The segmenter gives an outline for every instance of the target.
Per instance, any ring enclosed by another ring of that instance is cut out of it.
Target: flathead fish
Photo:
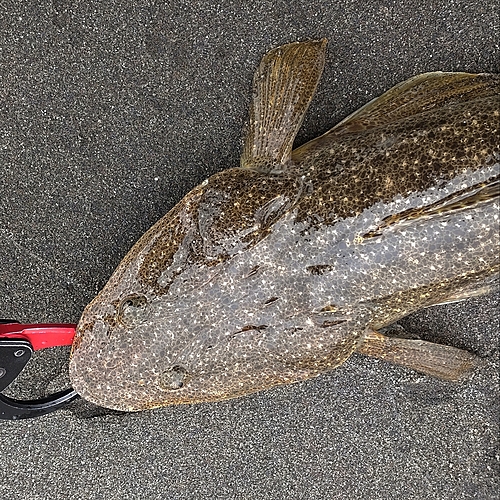
[[[71,354],[70,373],[73,386],[84,398],[104,407],[133,411],[174,404],[216,401],[237,397],[279,385],[305,380],[340,366],[355,352],[377,357],[447,380],[458,380],[477,364],[474,354],[449,346],[389,335],[383,329],[418,309],[486,293],[498,284],[499,252],[498,214],[500,159],[499,136],[500,75],[435,72],[419,75],[401,83],[361,108],[323,135],[292,151],[293,143],[324,67],[326,40],[288,44],[266,53],[254,76],[254,93],[241,163],[204,181],[140,238],[120,264],[101,292],[86,308],[79,323]]]

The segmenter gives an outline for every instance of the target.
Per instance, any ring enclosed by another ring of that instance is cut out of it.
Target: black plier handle
[[[0,320],[0,419],[9,420],[23,419],[37,417],[51,412],[60,408],[79,396],[72,388],[56,393],[44,398],[35,400],[18,400],[3,395],[2,391],[8,387],[17,377],[27,364],[35,350],[51,347],[71,344],[76,328],[75,324],[22,324],[13,320]]]

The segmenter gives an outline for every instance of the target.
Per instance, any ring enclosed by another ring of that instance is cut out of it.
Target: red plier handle
[[[72,389],[59,392],[42,399],[32,400],[19,400],[7,397],[1,393],[21,372],[30,359],[34,351],[50,347],[71,345],[77,326],[73,324],[22,324],[13,320],[0,320],[0,419],[6,419],[11,420],[37,417],[48,413],[60,408],[76,398],[78,394]]]
[[[34,351],[57,346],[66,346],[72,344],[76,329],[76,324],[22,324],[13,320],[0,320],[0,339],[23,339],[29,341]]]

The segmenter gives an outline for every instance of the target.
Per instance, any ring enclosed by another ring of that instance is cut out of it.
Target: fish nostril
[[[176,365],[171,368],[160,375],[159,384],[160,388],[166,390],[177,390],[182,388],[185,384],[189,378],[188,372],[183,366]]]

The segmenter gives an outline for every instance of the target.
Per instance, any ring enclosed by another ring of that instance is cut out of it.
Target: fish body
[[[84,398],[109,408],[132,411],[174,404],[214,401],[240,396],[279,385],[308,379],[343,364],[354,351],[376,356],[446,379],[456,379],[474,367],[474,356],[456,348],[417,341],[384,337],[379,330],[422,308],[486,293],[498,284],[499,248],[498,216],[500,161],[499,132],[500,76],[459,73],[428,73],[403,82],[341,122],[324,135],[292,151],[293,141],[322,72],[326,42],[322,40],[285,45],[266,54],[254,77],[254,96],[241,166],[218,173],[199,185],[136,242],[97,297],[86,307],[78,326],[70,362],[70,377],[75,388]]]

